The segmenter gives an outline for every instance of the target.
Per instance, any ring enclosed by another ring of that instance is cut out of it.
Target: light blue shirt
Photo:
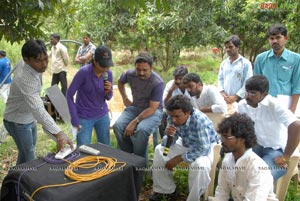
[[[300,55],[289,50],[285,48],[282,54],[279,58],[274,54],[273,49],[262,53],[257,56],[254,65],[254,74],[261,74],[267,77],[269,81],[269,94],[276,98],[280,94],[290,96],[294,94],[300,94]]]
[[[239,96],[240,98],[244,98],[245,94],[245,84],[247,79],[253,75],[252,67],[251,62],[247,59],[239,55],[239,57],[232,63],[230,63],[230,59],[228,58],[226,59],[221,63],[219,72],[218,77],[218,86],[220,91],[224,91],[226,94],[230,96],[235,95]]]

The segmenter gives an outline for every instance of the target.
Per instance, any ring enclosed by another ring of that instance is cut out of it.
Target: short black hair
[[[184,84],[188,84],[186,83],[193,81],[191,82],[199,83],[203,84],[203,83],[199,75],[195,73],[189,73],[185,75],[182,80]]]
[[[150,66],[151,68],[153,63],[153,58],[149,53],[145,52],[142,52],[138,54],[135,59],[134,64],[139,63],[148,63]]]
[[[234,46],[239,48],[239,47],[241,43],[240,38],[236,35],[231,35],[231,36],[227,38],[227,41],[226,39],[224,43],[225,45],[231,42],[235,45]]]
[[[6,57],[6,52],[4,50],[0,50],[0,55],[4,57]]]
[[[188,69],[184,66],[177,66],[173,72],[173,75],[174,77],[179,76],[183,76],[187,74],[188,74]]]
[[[282,34],[283,36],[287,36],[288,32],[286,27],[284,25],[280,24],[275,24],[270,27],[269,28],[266,33],[267,37],[271,36],[272,35]]]
[[[192,112],[193,111],[193,107],[191,103],[190,98],[184,95],[176,95],[172,97],[167,101],[166,106],[167,111],[171,111],[181,109],[184,113],[188,112]]]
[[[268,92],[269,90],[269,82],[266,76],[262,75],[255,75],[247,79],[245,86],[245,88],[247,91],[251,90],[258,91],[262,93],[264,92]]]
[[[59,41],[60,41],[60,35],[56,33],[54,33],[49,36],[52,37]]]
[[[41,54],[43,54],[47,55],[47,49],[44,42],[42,40],[38,39],[35,40],[33,39],[29,40],[23,45],[21,52],[23,58],[35,58],[35,59],[41,56]]]
[[[257,143],[257,138],[255,134],[254,122],[251,119],[248,115],[244,114],[235,113],[235,114],[225,118],[219,123],[217,131],[220,134],[231,132],[231,135],[236,137],[237,138],[241,138],[245,139],[245,146],[246,148],[250,148],[256,145]]]

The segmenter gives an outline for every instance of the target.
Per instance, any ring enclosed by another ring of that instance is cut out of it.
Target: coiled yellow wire
[[[45,185],[38,188],[33,192],[30,198],[30,201],[32,201],[35,194],[39,191],[46,188],[57,187],[65,186],[74,184],[82,182],[94,180],[102,177],[118,170],[120,170],[127,164],[124,162],[118,162],[117,159],[108,157],[100,156],[88,156],[81,158],[73,162],[72,163],[66,160],[63,160],[69,163],[69,165],[64,172],[67,177],[76,181],[62,184]],[[95,168],[95,171],[91,173],[81,174],[74,172],[73,169],[83,168],[88,169]],[[98,165],[102,164],[103,162],[104,166],[100,168]],[[116,166],[119,165],[118,167]]]

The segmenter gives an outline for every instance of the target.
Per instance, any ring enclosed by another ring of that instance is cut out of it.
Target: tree
[[[32,38],[44,38],[45,34],[44,32],[47,28],[48,24],[47,23],[44,30],[43,27],[44,23],[48,17],[52,17],[57,11],[56,15],[61,17],[56,19],[64,25],[65,30],[66,28],[66,35],[68,35],[74,24],[76,28],[80,26],[76,19],[73,23],[72,21],[75,15],[73,8],[80,3],[84,4],[84,3],[89,1],[81,1],[75,0],[73,1],[67,0],[3,0],[1,2],[0,23],[0,40],[4,39],[11,42],[11,43],[18,42]],[[91,8],[96,5],[100,2],[107,4],[114,4],[126,9],[132,12],[134,10],[144,6],[147,0],[129,0],[125,1],[109,0],[103,1],[95,1]],[[160,9],[167,9],[166,0],[149,0],[153,3]],[[70,5],[75,6],[70,9]],[[97,10],[100,12],[103,10]],[[77,4],[73,3],[76,2]]]
[[[228,1],[218,0],[220,8],[217,13],[215,21],[221,27],[226,30],[227,36],[234,34],[238,35],[243,43],[240,49],[242,55],[247,55],[252,63],[254,61],[257,54],[265,50],[270,48],[266,41],[267,41],[266,35],[266,31],[272,24],[277,23],[285,23],[289,21],[288,25],[295,28],[294,23],[287,19],[292,19],[296,15],[300,15],[295,13],[295,7],[296,1],[278,1],[275,3],[263,1],[249,0],[232,0]],[[299,4],[298,7],[299,10]]]
[[[39,20],[41,16],[45,17],[49,16],[60,2],[59,0],[40,0],[36,1],[28,0],[1,0],[1,7],[2,7],[0,15],[0,39],[4,38],[12,43],[21,41],[25,39],[41,37],[44,35],[42,28],[43,23]]]
[[[210,33],[214,31],[218,28],[214,23],[212,19],[214,8],[212,1],[197,0],[185,2],[170,0],[168,2],[169,7],[167,12],[163,12],[150,3],[146,3],[146,10],[140,9],[136,14],[136,24],[132,28],[133,31],[140,40],[144,47],[142,48],[154,54],[162,67],[162,71],[166,72],[171,67],[176,65],[182,48],[187,47],[196,47],[200,45],[207,45],[210,40]]]

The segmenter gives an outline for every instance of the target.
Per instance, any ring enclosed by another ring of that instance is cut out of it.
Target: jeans
[[[128,137],[124,137],[124,132],[129,123],[139,115],[145,109],[132,106],[128,106],[117,120],[113,126],[114,133],[115,135],[120,149],[129,153],[133,153],[140,156],[145,157],[147,160],[148,141],[150,134],[156,129],[157,129],[160,124],[162,116],[162,110],[157,109],[153,115],[147,118],[140,121],[136,128],[134,135]]]
[[[282,149],[278,149],[276,150],[267,147],[265,148],[260,145],[255,145],[257,146],[253,147],[253,151],[265,161],[269,167],[271,171],[271,173],[274,179],[274,182],[278,180],[278,178],[279,178],[285,174],[287,170],[287,168],[282,168],[276,165],[274,160],[275,160],[276,157],[284,155]]]
[[[53,73],[51,85],[52,86],[56,84],[58,85],[59,81],[61,84],[61,90],[64,95],[65,96],[66,96],[67,86],[67,78],[66,71],[62,71],[62,72],[54,74]]]
[[[96,132],[98,142],[108,145],[110,145],[110,122],[109,115],[107,114],[103,116],[103,117],[91,119],[81,119],[80,117],[80,122],[81,128],[77,135],[77,146],[79,146],[85,144],[89,144],[91,143],[92,131],[94,127]]]
[[[11,135],[17,146],[18,150],[18,154],[17,165],[23,163],[31,161],[35,159],[35,153],[34,151],[36,143],[37,137],[37,127],[36,122],[34,122],[27,124],[18,124],[16,123],[3,120],[5,127],[10,135]]]

